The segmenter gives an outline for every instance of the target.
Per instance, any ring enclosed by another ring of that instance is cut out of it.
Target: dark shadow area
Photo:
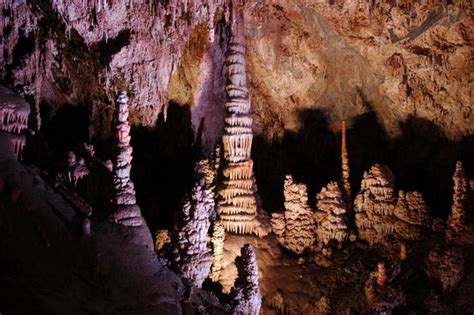
[[[194,136],[192,128],[190,111],[188,106],[181,106],[171,102],[168,109],[167,121],[165,122],[161,113],[154,130],[142,127],[132,129],[131,135],[132,139],[131,143],[133,147],[132,176],[136,190],[138,203],[142,209],[142,213],[152,231],[161,228],[171,228],[174,217],[185,194],[190,191],[193,183],[193,174],[194,164],[198,156],[198,152],[194,146]]]
[[[466,170],[467,178],[473,178],[474,164],[470,157],[474,156],[474,136],[467,136],[459,141],[448,140],[439,128],[428,120],[413,117],[400,124],[401,135],[395,139],[389,138],[373,112],[354,120],[347,132],[348,148],[353,198],[359,192],[363,173],[376,163],[388,165],[396,177],[396,188],[411,191],[415,190],[421,192],[434,215],[445,218],[449,215],[452,203],[453,183],[452,178],[457,160],[462,160]],[[292,174],[295,181],[305,183],[308,187],[309,204],[314,207],[316,194],[331,180],[339,180],[340,172],[340,147],[341,135],[331,132],[323,111],[306,111],[301,113],[301,118],[304,122],[302,129],[298,133],[287,132],[283,140],[270,143],[259,137],[255,137],[252,155],[255,162],[255,171],[259,189],[265,208],[270,212],[284,209],[283,184],[286,174]]]
[[[61,153],[72,148],[80,143],[88,142],[88,138],[89,132],[88,128],[89,124],[89,114],[86,107],[69,105],[65,105],[55,113],[53,117],[45,119],[47,121],[42,128],[42,132],[44,139],[57,157]],[[49,113],[44,116],[49,117]]]

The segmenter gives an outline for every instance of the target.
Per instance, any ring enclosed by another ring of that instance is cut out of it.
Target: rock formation
[[[213,258],[211,268],[210,277],[215,283],[219,279],[221,271],[223,267],[224,246],[225,236],[225,228],[219,221],[214,221],[211,227],[212,231],[211,236],[212,254]]]
[[[191,192],[186,197],[183,203],[181,213],[177,220],[173,233],[171,234],[172,252],[172,266],[192,286],[199,288],[208,276],[212,262],[212,255],[208,252],[207,237],[210,225],[210,221],[209,217],[213,210],[213,204],[209,199],[204,187],[198,179]]]
[[[425,271],[429,277],[440,281],[445,292],[450,292],[457,286],[463,277],[464,269],[464,259],[462,253],[462,251],[456,248],[444,248],[441,246],[437,246],[429,252],[426,263]]]
[[[133,149],[130,145],[130,127],[128,123],[128,98],[126,92],[121,91],[118,95],[117,100],[116,146],[116,152],[114,164],[114,181],[113,213],[110,217],[110,221],[126,226],[141,226],[143,222],[140,209],[136,202],[134,185],[130,177],[132,154]]]
[[[307,187],[303,184],[295,184],[291,175],[287,175],[284,183],[285,209],[284,213],[272,213],[272,229],[282,246],[298,254],[302,254],[306,251],[312,251],[316,238],[316,225],[314,217],[314,213],[308,205]]]
[[[76,191],[80,181],[85,177],[89,175],[89,170],[87,166],[83,157],[77,158],[76,154],[72,151],[69,151],[67,155],[67,160],[61,171],[58,173],[57,178],[59,180],[68,187]]]
[[[393,213],[396,202],[396,196],[394,190],[394,177],[390,169],[386,166],[382,166],[375,164],[368,172],[364,172],[363,179],[361,185],[361,190],[355,199],[354,205],[354,209],[356,213],[355,218],[355,222],[361,239],[368,241],[370,243],[380,242],[386,234],[393,233],[395,228]]]
[[[394,178],[392,173],[388,167],[376,164],[371,168],[369,172],[364,172],[364,177],[361,186],[361,190],[355,200],[355,208],[356,214],[355,218],[360,238],[369,242],[370,244],[383,242],[384,238],[390,234],[401,240],[419,240],[423,231],[431,226],[431,217],[427,206],[422,195],[418,192],[405,192],[401,189],[397,200],[394,189]]]
[[[234,1],[232,5],[232,16],[230,24],[231,34],[225,64],[227,72],[224,133],[222,138],[225,162],[223,173],[223,183],[219,190],[219,196],[217,204],[217,209],[223,224],[226,230],[235,233],[254,233],[258,235],[265,235],[266,233],[257,217],[258,206],[256,196],[257,191],[253,170],[253,162],[251,158],[251,152],[253,136],[250,97],[247,88],[245,53],[245,39],[244,35],[242,9],[240,1]]]
[[[347,224],[349,219],[345,202],[341,190],[336,182],[330,182],[327,186],[322,188],[321,192],[317,196],[317,210],[315,214],[315,217],[317,225],[316,231],[318,239],[319,247],[327,246],[330,240],[336,240],[339,244],[339,245],[349,237],[349,233]]]
[[[446,234],[448,239],[452,239],[457,235],[465,228],[466,224],[466,219],[469,202],[469,188],[467,179],[465,175],[463,166],[461,161],[457,161],[455,172],[453,178],[454,184],[453,203],[450,215],[448,219]]]
[[[160,253],[162,253],[165,247],[166,246],[171,243],[170,234],[168,230],[157,230],[155,233],[155,241],[154,246],[155,252]]]
[[[24,133],[28,126],[28,117],[30,113],[30,105],[22,98],[8,89],[0,85],[0,132],[4,132],[8,133],[8,138],[12,152],[14,152],[19,160],[21,160],[26,140]]]
[[[405,294],[401,289],[392,285],[387,273],[386,267],[384,262],[379,262],[377,266],[377,271],[370,274],[370,275],[365,287],[365,292],[368,304],[372,309],[380,314],[391,314],[393,309],[404,304],[405,300]]]
[[[241,250],[241,255],[236,258],[235,262],[238,272],[238,276],[231,292],[231,296],[233,300],[232,309],[232,313],[238,315],[259,315],[262,302],[262,297],[259,286],[259,274],[256,256],[250,244],[246,244]]]
[[[347,150],[346,127],[346,122],[344,119],[341,124],[342,125],[341,132],[341,169],[342,173],[341,180],[343,189],[342,190],[346,207],[349,211],[350,208],[352,197],[350,181],[350,172],[348,154]]]

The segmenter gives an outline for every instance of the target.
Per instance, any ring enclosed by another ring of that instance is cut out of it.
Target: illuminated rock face
[[[346,122],[342,120],[341,137],[341,168],[342,174],[341,178],[343,191],[342,190],[346,208],[349,210],[352,197],[350,181],[350,171],[348,154],[347,147],[346,126]]]
[[[428,208],[422,196],[419,192],[409,192],[399,191],[399,195],[397,200],[394,188],[394,176],[388,167],[376,164],[371,168],[369,172],[365,172],[360,191],[355,200],[355,222],[357,226],[360,238],[369,242],[370,244],[382,242],[385,236],[389,235],[393,235],[400,239],[407,240],[418,240],[421,236],[421,232],[431,224],[431,218]]]
[[[187,195],[182,206],[181,216],[177,221],[174,231],[171,236],[173,261],[172,264],[176,271],[194,287],[200,287],[209,274],[212,262],[212,255],[208,252],[207,241],[207,236],[210,225],[209,215],[213,212],[213,205],[201,183],[198,181],[193,188],[190,194]]]
[[[214,281],[218,281],[221,271],[223,267],[224,249],[225,233],[225,229],[221,222],[213,222],[212,229],[211,239],[213,259],[211,269],[210,278]]]
[[[225,119],[224,134],[222,138],[225,162],[223,173],[224,180],[219,190],[217,207],[222,223],[227,231],[244,234],[251,233],[259,235],[266,234],[261,228],[257,218],[257,212],[258,208],[256,196],[257,190],[253,170],[253,162],[251,158],[251,152],[253,136],[250,98],[247,88],[245,53],[245,40],[243,30],[243,19],[240,6],[235,2],[232,7],[231,34],[225,65],[227,70],[227,76],[226,91],[227,99],[225,103]]]
[[[317,196],[317,210],[315,214],[317,225],[316,231],[320,245],[328,245],[330,240],[335,240],[340,244],[347,239],[349,235],[347,223],[348,219],[348,215],[342,193],[336,182],[330,182],[327,186],[323,188]]]
[[[134,185],[130,178],[132,155],[133,148],[130,145],[130,127],[128,123],[128,98],[125,92],[120,92],[117,99],[117,107],[118,105],[116,132],[117,150],[114,163],[114,196],[113,200],[114,212],[110,217],[110,221],[126,226],[141,226],[143,222],[140,209],[136,202]]]
[[[16,155],[19,161],[22,157],[26,139],[25,138],[24,132],[28,127],[28,117],[30,113],[30,105],[22,98],[8,89],[0,85],[0,131],[8,132],[8,137],[11,149]]]
[[[237,257],[235,262],[238,272],[238,276],[231,292],[231,297],[233,298],[232,313],[242,315],[259,315],[262,302],[262,297],[259,286],[259,279],[258,266],[256,256],[251,245],[247,244],[241,249],[241,255]]]
[[[453,203],[451,213],[448,219],[448,225],[446,233],[448,239],[451,239],[461,232],[465,228],[466,222],[466,216],[468,207],[469,199],[469,188],[467,179],[465,175],[463,166],[461,161],[458,161],[456,165],[454,176],[453,175],[454,186]]]
[[[314,217],[314,213],[308,205],[307,187],[303,184],[295,184],[291,175],[287,175],[284,185],[285,209],[284,213],[272,213],[272,229],[282,246],[298,254],[302,254],[306,251],[312,251],[316,238],[316,225]]]

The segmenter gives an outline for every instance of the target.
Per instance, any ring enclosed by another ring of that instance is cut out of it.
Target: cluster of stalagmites
[[[65,164],[58,174],[57,179],[71,189],[76,190],[81,180],[85,177],[89,175],[89,170],[87,166],[84,158],[82,157],[77,158],[76,154],[72,151],[69,151],[67,155],[67,160]]]
[[[393,309],[405,303],[405,294],[400,288],[392,285],[392,279],[396,276],[396,272],[389,277],[387,271],[386,267],[384,262],[379,262],[377,266],[377,271],[371,273],[365,287],[365,292],[368,304],[372,309],[380,314],[390,314]]]
[[[243,31],[242,14],[236,1],[232,6],[231,35],[225,63],[227,73],[224,132],[222,139],[224,152],[225,164],[223,171],[223,181],[218,193],[217,209],[225,229],[231,232],[243,234],[252,233],[260,236],[269,233],[259,221],[258,214],[258,206],[256,196],[257,192],[253,169],[253,162],[251,158],[251,151],[253,135],[252,128],[252,118],[250,112],[250,99],[247,85],[244,38]]]
[[[309,207],[308,202],[307,187],[303,184],[294,182],[292,176],[287,175],[284,183],[285,211],[282,213],[272,213],[272,217],[271,222],[273,231],[282,246],[290,250],[295,253],[300,254],[312,250],[316,237],[316,224],[313,210]]]
[[[133,149],[130,145],[130,126],[128,122],[128,98],[126,92],[120,92],[117,99],[118,110],[117,113],[116,138],[116,153],[115,160],[113,165],[114,177],[113,181],[114,185],[114,192],[113,203],[114,211],[110,218],[111,221],[125,226],[141,226],[143,222],[140,209],[136,202],[134,185],[130,177],[132,154]]]
[[[255,253],[251,245],[247,244],[241,249],[241,255],[236,258],[235,262],[238,271],[238,275],[231,293],[230,292],[233,302],[232,309],[232,313],[237,315],[259,315],[262,301],[262,296],[259,287],[259,279],[258,266]]]
[[[428,276],[441,282],[444,292],[449,292],[459,284],[463,277],[464,263],[464,259],[461,250],[457,248],[443,248],[442,246],[438,246],[429,252],[426,264],[425,271]]]
[[[453,178],[454,184],[453,203],[450,216],[449,216],[447,225],[446,234],[447,238],[451,240],[463,230],[466,224],[466,218],[469,201],[469,187],[467,179],[465,175],[463,166],[462,162],[458,161],[456,165],[455,172]]]
[[[191,191],[186,197],[183,203],[181,216],[178,219],[174,231],[171,236],[172,248],[172,264],[175,268],[189,284],[195,287],[200,287],[209,274],[212,262],[212,255],[208,252],[207,237],[210,226],[210,216],[214,209],[214,204],[207,194],[202,180],[198,180]]]
[[[28,117],[30,113],[30,105],[22,98],[8,89],[0,85],[0,131],[8,132],[8,139],[12,150],[20,160],[22,158],[24,146],[25,146],[26,140],[24,132],[28,127]]]
[[[400,191],[397,198],[394,187],[394,176],[388,167],[376,164],[367,172],[365,172],[361,185],[361,190],[354,201],[356,214],[355,219],[360,238],[372,244],[382,242],[387,235],[394,235],[403,240],[418,240],[424,228],[430,226],[431,218],[428,209],[421,194],[417,192],[408,192]]]

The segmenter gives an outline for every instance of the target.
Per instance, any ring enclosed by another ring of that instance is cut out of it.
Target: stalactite
[[[118,93],[117,102],[118,109],[117,112],[116,139],[116,154],[114,164],[114,193],[113,204],[115,208],[113,213],[110,217],[110,221],[126,226],[141,226],[143,222],[140,209],[136,202],[134,185],[130,178],[130,174],[133,148],[130,145],[130,127],[128,123],[128,100],[127,93],[123,91]]]
[[[0,85],[0,131],[8,132],[8,139],[10,143],[10,147],[20,161],[22,159],[23,151],[26,141],[26,139],[24,134],[28,127],[28,119],[30,112],[30,106],[23,98],[4,87]]]
[[[223,224],[227,231],[242,234],[253,233],[259,235],[264,235],[268,233],[268,228],[257,218],[265,218],[258,215],[257,211],[264,211],[258,208],[256,197],[257,190],[253,172],[253,162],[251,158],[251,151],[253,135],[252,128],[252,120],[250,112],[250,99],[247,87],[245,52],[245,37],[244,39],[242,4],[235,2],[232,6],[232,19],[230,23],[231,35],[226,58],[227,82],[226,87],[227,99],[225,105],[225,121],[224,134],[222,138],[225,160],[226,164],[223,171],[224,180],[218,191],[218,197],[217,208]]]

